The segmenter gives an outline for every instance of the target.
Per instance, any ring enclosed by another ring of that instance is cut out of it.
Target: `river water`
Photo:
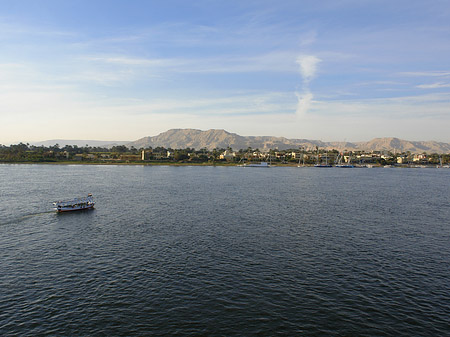
[[[0,165],[0,335],[74,335],[105,336],[116,335],[249,336],[253,335],[358,336],[450,336],[450,169],[397,169],[275,168],[140,166],[33,165]],[[82,196],[92,192],[96,200],[96,209],[62,214],[52,211],[51,201]]]

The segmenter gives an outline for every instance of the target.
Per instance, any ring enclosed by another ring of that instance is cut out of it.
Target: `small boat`
[[[304,153],[302,153],[302,157],[300,160],[299,158],[299,162],[297,166],[298,167],[305,167],[305,158]],[[302,166],[301,164],[300,166],[300,162],[302,158],[303,160]]]
[[[244,164],[243,167],[256,167],[265,168],[270,167],[269,163],[265,162],[260,162],[260,163]]]
[[[348,157],[348,163],[346,164],[343,163],[343,154],[340,153],[337,158],[336,161],[335,167],[340,168],[354,168],[355,166],[351,164],[351,156]]]
[[[333,166],[329,164],[328,163],[328,151],[326,154],[325,159],[325,163],[321,162],[319,162],[319,150],[317,150],[317,162],[314,166],[314,167],[321,168],[328,168]]]
[[[91,193],[90,193],[85,197],[77,198],[72,200],[66,201],[58,201],[53,203],[57,212],[64,212],[82,210],[90,209],[94,208],[95,203],[93,197]]]
[[[443,165],[442,157],[440,157],[440,164],[435,167],[440,168],[450,168],[450,165],[449,164],[445,165]]]

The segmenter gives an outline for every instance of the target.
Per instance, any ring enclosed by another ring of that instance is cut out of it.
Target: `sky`
[[[313,0],[238,0],[217,1],[209,0],[130,0],[126,1],[104,0],[1,0],[0,5],[0,144],[39,141],[51,139],[132,140],[155,135],[173,128],[220,129],[246,136],[277,136],[328,141],[367,141],[376,137],[396,137],[409,140],[433,140],[450,143],[450,0],[407,1],[399,0]]]

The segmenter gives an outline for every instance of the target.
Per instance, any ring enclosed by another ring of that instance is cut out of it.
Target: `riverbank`
[[[237,163],[209,162],[202,163],[182,162],[118,162],[111,162],[79,161],[66,161],[44,162],[20,161],[12,161],[10,162],[0,162],[0,164],[21,164],[54,165],[106,165],[104,166],[111,165],[118,166],[116,165],[143,166],[237,166]]]
[[[68,161],[46,162],[38,162],[24,161],[22,162],[0,162],[0,164],[11,165],[21,165],[25,164],[32,165],[82,165],[119,166],[197,166],[195,167],[204,166],[211,166],[232,167],[241,166],[241,164],[228,162],[207,162],[203,163],[181,162],[105,162],[83,161]],[[361,166],[355,165],[354,168],[415,168],[419,169],[430,168],[440,168],[435,165],[381,165]],[[314,167],[314,165],[309,165],[299,166],[298,163],[274,163],[269,166],[272,167],[294,167],[303,168]],[[448,168],[446,165],[444,168]]]

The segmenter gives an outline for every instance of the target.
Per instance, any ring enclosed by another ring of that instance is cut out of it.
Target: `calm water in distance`
[[[0,335],[76,335],[105,336],[118,335],[249,336],[253,335],[358,336],[450,336],[450,169],[356,169],[201,167],[149,166],[0,165]],[[53,213],[51,202],[90,193],[96,198],[96,210],[60,214]]]

